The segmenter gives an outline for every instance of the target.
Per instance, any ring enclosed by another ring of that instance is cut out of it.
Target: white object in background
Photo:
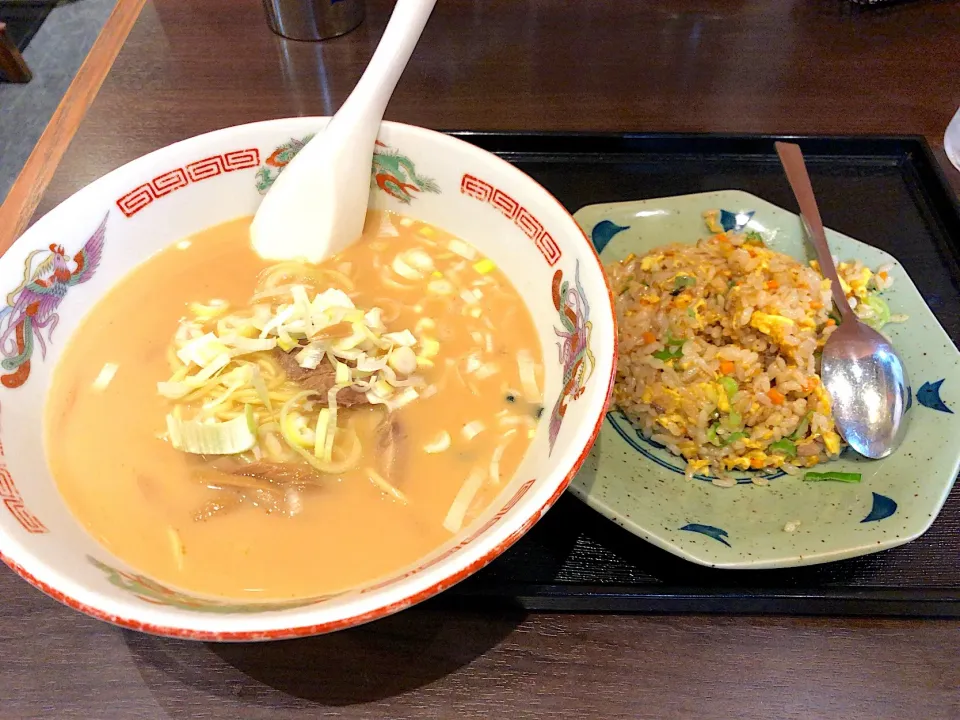
[[[944,140],[944,148],[948,158],[957,170],[960,170],[960,109],[958,109],[948,126],[945,133]]]
[[[437,0],[398,0],[375,53],[355,88],[324,130],[307,143],[276,180],[256,212],[250,231],[253,247],[261,257],[271,260],[303,259],[317,263],[350,245],[361,236],[368,203],[372,159],[377,135],[387,105]]]

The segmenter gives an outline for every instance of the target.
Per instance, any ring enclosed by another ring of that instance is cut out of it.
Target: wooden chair
[[[9,82],[26,83],[32,78],[32,74],[19,50],[6,33],[6,24],[0,21],[0,75]]]

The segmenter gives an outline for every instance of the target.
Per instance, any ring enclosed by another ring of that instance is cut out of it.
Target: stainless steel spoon
[[[852,448],[866,457],[877,459],[885,457],[895,450],[902,441],[905,430],[904,414],[907,406],[910,390],[906,369],[891,343],[881,334],[859,321],[842,290],[836,268],[826,239],[822,222],[800,148],[795,144],[776,142],[776,148],[799,207],[804,226],[816,252],[822,273],[830,281],[834,300],[842,318],[838,328],[828,339],[822,351],[821,379],[830,398],[838,431]]]

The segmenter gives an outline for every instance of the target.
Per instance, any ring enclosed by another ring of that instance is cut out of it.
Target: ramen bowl
[[[437,226],[469,241],[506,273],[528,307],[544,353],[544,411],[522,464],[489,506],[449,540],[415,562],[375,581],[331,596],[281,602],[247,603],[191,594],[155,580],[120,560],[88,534],[67,507],[49,470],[44,449],[44,409],[54,368],[65,345],[90,309],[118,280],[158,251],[204,229],[255,212],[261,198],[303,144],[327,122],[322,118],[297,118],[239,126],[188,139],[135,160],[87,186],[37,222],[0,259],[0,281],[8,302],[0,313],[0,341],[3,351],[0,399],[0,553],[7,564],[31,584],[69,606],[105,621],[144,632],[209,641],[242,641],[290,638],[332,631],[380,618],[433,596],[489,563],[519,538],[552,506],[583,462],[599,430],[612,387],[616,350],[611,296],[596,253],[574,220],[548,192],[512,165],[465,142],[425,129],[384,122],[372,167],[370,205]]]

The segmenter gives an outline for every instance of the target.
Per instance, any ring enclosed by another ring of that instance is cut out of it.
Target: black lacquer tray
[[[614,612],[691,612],[895,615],[960,617],[960,486],[958,482],[933,527],[917,541],[884,552],[829,564],[792,569],[756,571],[711,570],[682,560],[631,535],[567,494],[524,538],[491,565],[436,599],[437,604],[480,607],[511,606],[534,610]],[[924,139],[917,137],[796,137],[803,150],[824,217],[839,231],[891,252],[900,260],[955,343],[960,339],[960,209]],[[774,151],[774,137],[652,134],[567,134],[452,132],[458,137],[500,155],[538,180],[572,212],[585,205],[730,189],[744,190],[788,209],[795,204]]]

